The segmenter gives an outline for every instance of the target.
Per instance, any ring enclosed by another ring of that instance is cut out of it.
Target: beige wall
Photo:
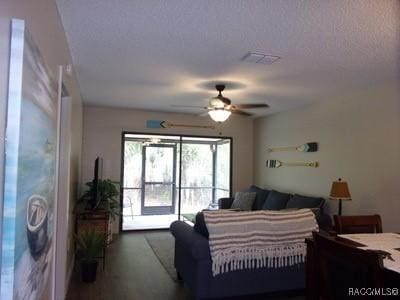
[[[145,127],[146,120],[166,120],[171,122],[189,124],[212,125],[217,125],[207,117],[200,117],[184,114],[163,113],[125,109],[118,109],[102,107],[84,106],[84,115],[83,153],[82,162],[82,182],[92,181],[93,175],[94,160],[98,156],[103,157],[103,177],[120,181],[121,147],[121,135],[122,131],[157,133],[188,134],[217,136],[220,135],[233,137],[233,191],[237,191],[250,185],[253,181],[253,119],[237,116],[231,116],[227,121],[220,125],[214,130],[208,129],[192,129],[180,128],[156,129],[149,129]],[[119,227],[115,226],[115,232]]]
[[[363,214],[378,213],[382,215],[385,231],[400,231],[400,183],[400,92],[396,82],[394,85],[366,90],[362,93],[342,96],[329,101],[293,111],[278,114],[255,121],[255,181],[260,185],[279,190],[328,197],[332,181],[341,176],[348,182],[353,201],[343,203],[344,214]],[[315,153],[286,152],[276,153],[267,153],[266,147],[297,145],[314,141],[318,142],[320,149]],[[278,159],[284,161],[320,161],[320,168],[284,167],[277,169],[266,169],[265,159]],[[329,200],[332,212],[337,213],[337,203]]]
[[[2,0],[0,3],[0,170],[3,169],[3,152],[4,146],[3,142],[6,111],[9,50],[10,22],[11,18],[16,18],[24,20],[27,28],[38,46],[46,63],[54,74],[58,74],[58,66],[72,63],[66,38],[56,6],[55,1],[51,0]],[[82,142],[82,105],[78,83],[75,76],[66,79],[66,85],[73,99],[72,110],[71,174],[71,202],[75,201],[80,180],[80,162]],[[68,255],[70,265],[72,262],[72,249],[71,246]],[[2,203],[2,189],[2,185],[0,185],[0,203]],[[3,182],[3,172],[1,170],[0,174],[0,182]],[[70,206],[74,206],[72,202]]]

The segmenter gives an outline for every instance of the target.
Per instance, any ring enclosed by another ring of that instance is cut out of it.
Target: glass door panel
[[[175,196],[175,176],[176,170],[175,166],[176,154],[176,146],[157,144],[156,145],[143,146],[143,175],[142,210],[142,214],[169,214],[173,213]]]
[[[195,213],[203,209],[207,208],[212,200],[213,182],[213,146],[211,142],[205,139],[198,140],[193,138],[189,140],[189,138],[184,138],[182,145],[182,160],[180,170],[182,174],[181,181],[181,213]]]
[[[230,171],[231,163],[231,143],[229,139],[223,140],[217,142],[216,146],[215,157],[215,198],[214,196],[215,203],[219,198],[226,197],[230,197],[230,178],[231,178],[230,174],[231,170]]]
[[[123,217],[131,219],[135,215],[141,215],[141,197],[142,175],[142,142],[130,140],[126,140],[124,144],[124,170],[122,198],[122,211]]]
[[[171,206],[171,202],[173,195],[173,191],[170,184],[164,184],[146,183],[145,188],[144,195],[145,193],[145,203],[146,207],[155,207],[160,206],[164,207]]]

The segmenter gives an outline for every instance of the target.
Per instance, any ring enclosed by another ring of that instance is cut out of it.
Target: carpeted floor
[[[173,280],[177,282],[177,278],[176,271],[174,265],[174,239],[171,233],[166,231],[167,232],[153,232],[145,234],[145,238],[160,262],[165,269]]]

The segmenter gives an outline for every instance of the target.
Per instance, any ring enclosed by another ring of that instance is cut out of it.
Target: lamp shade
[[[333,200],[351,200],[351,195],[348,188],[347,182],[343,181],[339,178],[338,181],[334,181],[332,184],[330,194],[330,199]]]
[[[231,113],[230,111],[226,110],[222,107],[217,107],[208,111],[209,116],[210,114],[211,119],[217,122],[223,122],[227,120]]]

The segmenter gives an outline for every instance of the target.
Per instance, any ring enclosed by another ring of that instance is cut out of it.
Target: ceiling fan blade
[[[171,107],[182,108],[196,108],[207,109],[209,108],[205,106],[201,106],[187,105],[170,105]]]
[[[206,112],[204,112],[200,114],[198,114],[198,116],[203,117],[209,116],[208,115],[208,111]]]
[[[262,103],[258,104],[240,104],[232,105],[233,108],[238,109],[245,109],[262,108],[269,108],[269,105],[267,104]]]
[[[230,110],[233,114],[237,114],[245,116],[252,116],[252,114],[246,112],[241,110],[236,109],[232,109]]]

